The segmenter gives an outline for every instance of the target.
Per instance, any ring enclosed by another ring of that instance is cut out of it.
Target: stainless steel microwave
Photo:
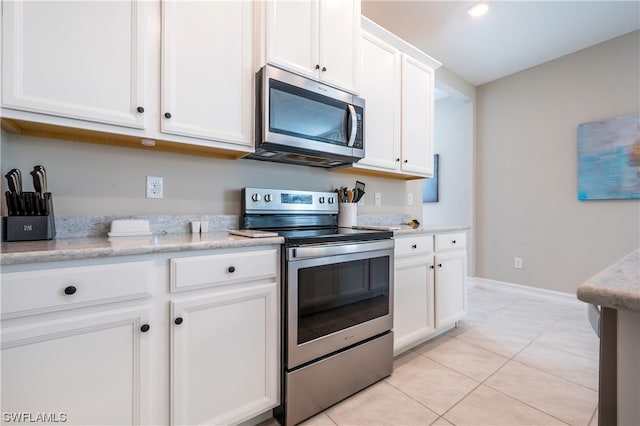
[[[364,157],[364,132],[365,102],[362,98],[319,82],[278,68],[267,64],[256,75],[256,123],[255,152],[244,158],[329,168],[353,163]]]

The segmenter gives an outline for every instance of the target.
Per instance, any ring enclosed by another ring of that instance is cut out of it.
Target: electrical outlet
[[[514,257],[514,268],[519,269],[523,269],[523,259],[520,257]]]
[[[146,198],[154,198],[159,199],[163,198],[163,177],[147,176],[146,179]]]
[[[374,202],[375,206],[382,206],[381,193],[377,192],[375,193],[374,194]]]
[[[407,200],[407,204],[408,206],[412,206],[414,202],[413,193],[408,193]]]

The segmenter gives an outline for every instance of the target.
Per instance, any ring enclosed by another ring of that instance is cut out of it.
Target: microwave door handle
[[[348,142],[347,144],[349,147],[353,147],[355,141],[357,130],[357,120],[355,108],[354,109],[353,105],[349,104],[348,106],[349,114],[351,125]]]

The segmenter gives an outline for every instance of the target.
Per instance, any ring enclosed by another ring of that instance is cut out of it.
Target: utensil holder
[[[25,241],[50,240],[54,238],[56,234],[55,225],[55,219],[53,211],[52,193],[44,193],[48,215],[16,215],[8,216],[3,218],[3,235],[5,241]]]
[[[338,226],[340,227],[351,228],[357,224],[357,203],[340,203],[339,207],[338,220]]]

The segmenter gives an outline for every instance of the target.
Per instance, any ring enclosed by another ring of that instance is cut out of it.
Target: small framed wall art
[[[586,200],[640,199],[640,113],[636,113],[603,120],[579,124],[578,129],[578,200]]]

